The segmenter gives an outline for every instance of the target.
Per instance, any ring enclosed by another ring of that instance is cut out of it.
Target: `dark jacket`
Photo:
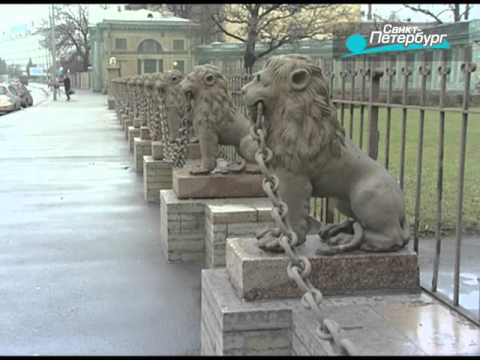
[[[66,91],[69,91],[71,87],[71,85],[69,77],[65,77],[64,80],[64,86]]]

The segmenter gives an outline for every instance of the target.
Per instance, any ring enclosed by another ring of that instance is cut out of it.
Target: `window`
[[[156,54],[161,53],[162,49],[161,45],[156,41],[151,39],[147,39],[147,40],[142,41],[138,47],[138,53],[145,54]]]
[[[8,93],[6,88],[2,86],[0,86],[0,95],[6,95]]]
[[[150,73],[163,72],[163,60],[161,59],[145,59],[143,60],[137,60],[137,72],[139,75],[147,73]]]
[[[176,51],[183,51],[185,48],[184,44],[184,40],[182,39],[180,40],[173,40],[173,50]]]
[[[115,39],[115,49],[118,50],[126,50],[127,48],[127,40],[124,38],[119,38]]]
[[[157,60],[153,59],[147,59],[145,60],[144,61],[144,73],[155,73],[157,70]]]
[[[178,70],[183,73],[185,69],[185,64],[184,60],[177,60],[173,62],[174,68],[174,69]]]

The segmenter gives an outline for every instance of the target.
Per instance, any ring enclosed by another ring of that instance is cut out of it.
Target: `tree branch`
[[[405,7],[413,11],[419,12],[429,16],[435,19],[435,21],[439,24],[443,24],[443,22],[439,17],[428,10],[421,8],[419,7],[421,6],[416,7],[406,4],[404,4]]]
[[[228,31],[219,23],[215,17],[215,15],[212,15],[211,17],[216,26],[226,35],[236,39],[242,42],[246,42],[246,40]]]

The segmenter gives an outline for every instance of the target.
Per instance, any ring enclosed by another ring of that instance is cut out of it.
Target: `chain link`
[[[349,340],[341,337],[341,327],[333,320],[324,318],[322,314],[319,306],[323,298],[321,291],[315,287],[308,278],[311,272],[311,263],[307,257],[298,255],[295,250],[298,240],[297,236],[291,227],[286,217],[288,212],[288,206],[281,198],[278,192],[280,182],[277,176],[268,169],[268,164],[273,157],[273,152],[266,144],[266,135],[265,120],[263,114],[263,104],[259,103],[257,107],[257,117],[250,131],[253,138],[257,143],[258,147],[255,158],[264,177],[263,184],[263,188],[268,197],[272,202],[272,217],[277,228],[271,229],[267,229],[257,236],[257,238],[262,237],[268,233],[277,238],[279,244],[289,258],[289,262],[287,266],[287,274],[304,293],[301,299],[302,305],[307,309],[313,311],[318,321],[317,333],[321,339],[331,342],[335,355],[354,355],[358,353],[353,343]]]
[[[167,106],[165,102],[165,97],[162,97],[159,102],[160,103],[159,108],[160,123],[162,136],[162,144],[164,151],[164,159],[172,162],[174,167],[178,167],[180,168],[184,166],[186,162],[186,158],[188,147],[187,148],[190,138],[189,133],[191,128],[190,119],[191,112],[188,106],[182,119],[182,125],[178,131],[178,135],[172,140],[170,137],[170,131],[167,119],[168,114],[167,111]]]

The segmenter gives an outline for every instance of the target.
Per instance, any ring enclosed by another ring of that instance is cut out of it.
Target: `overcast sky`
[[[23,28],[32,26],[36,27],[41,24],[42,19],[48,19],[49,11],[49,4],[0,4],[0,57],[11,60],[16,59],[20,63],[26,64],[29,57],[33,57],[36,62],[45,63],[45,57],[49,55],[37,44],[39,36],[13,40],[9,39],[9,35],[15,30],[19,31]],[[388,19],[393,10],[402,21],[410,17],[412,21],[424,22],[432,19],[425,15],[414,12],[406,8],[400,3],[396,4],[372,4],[373,13]],[[88,4],[91,24],[101,20],[105,13],[114,10],[119,6],[123,6],[123,4],[107,4],[110,9],[106,11],[98,4]],[[470,19],[480,19],[480,4],[474,4],[470,12]],[[445,9],[446,5],[436,4],[424,4],[428,9],[435,13]],[[452,21],[446,12],[441,18],[446,21]],[[367,13],[367,5],[361,5],[363,11]]]

